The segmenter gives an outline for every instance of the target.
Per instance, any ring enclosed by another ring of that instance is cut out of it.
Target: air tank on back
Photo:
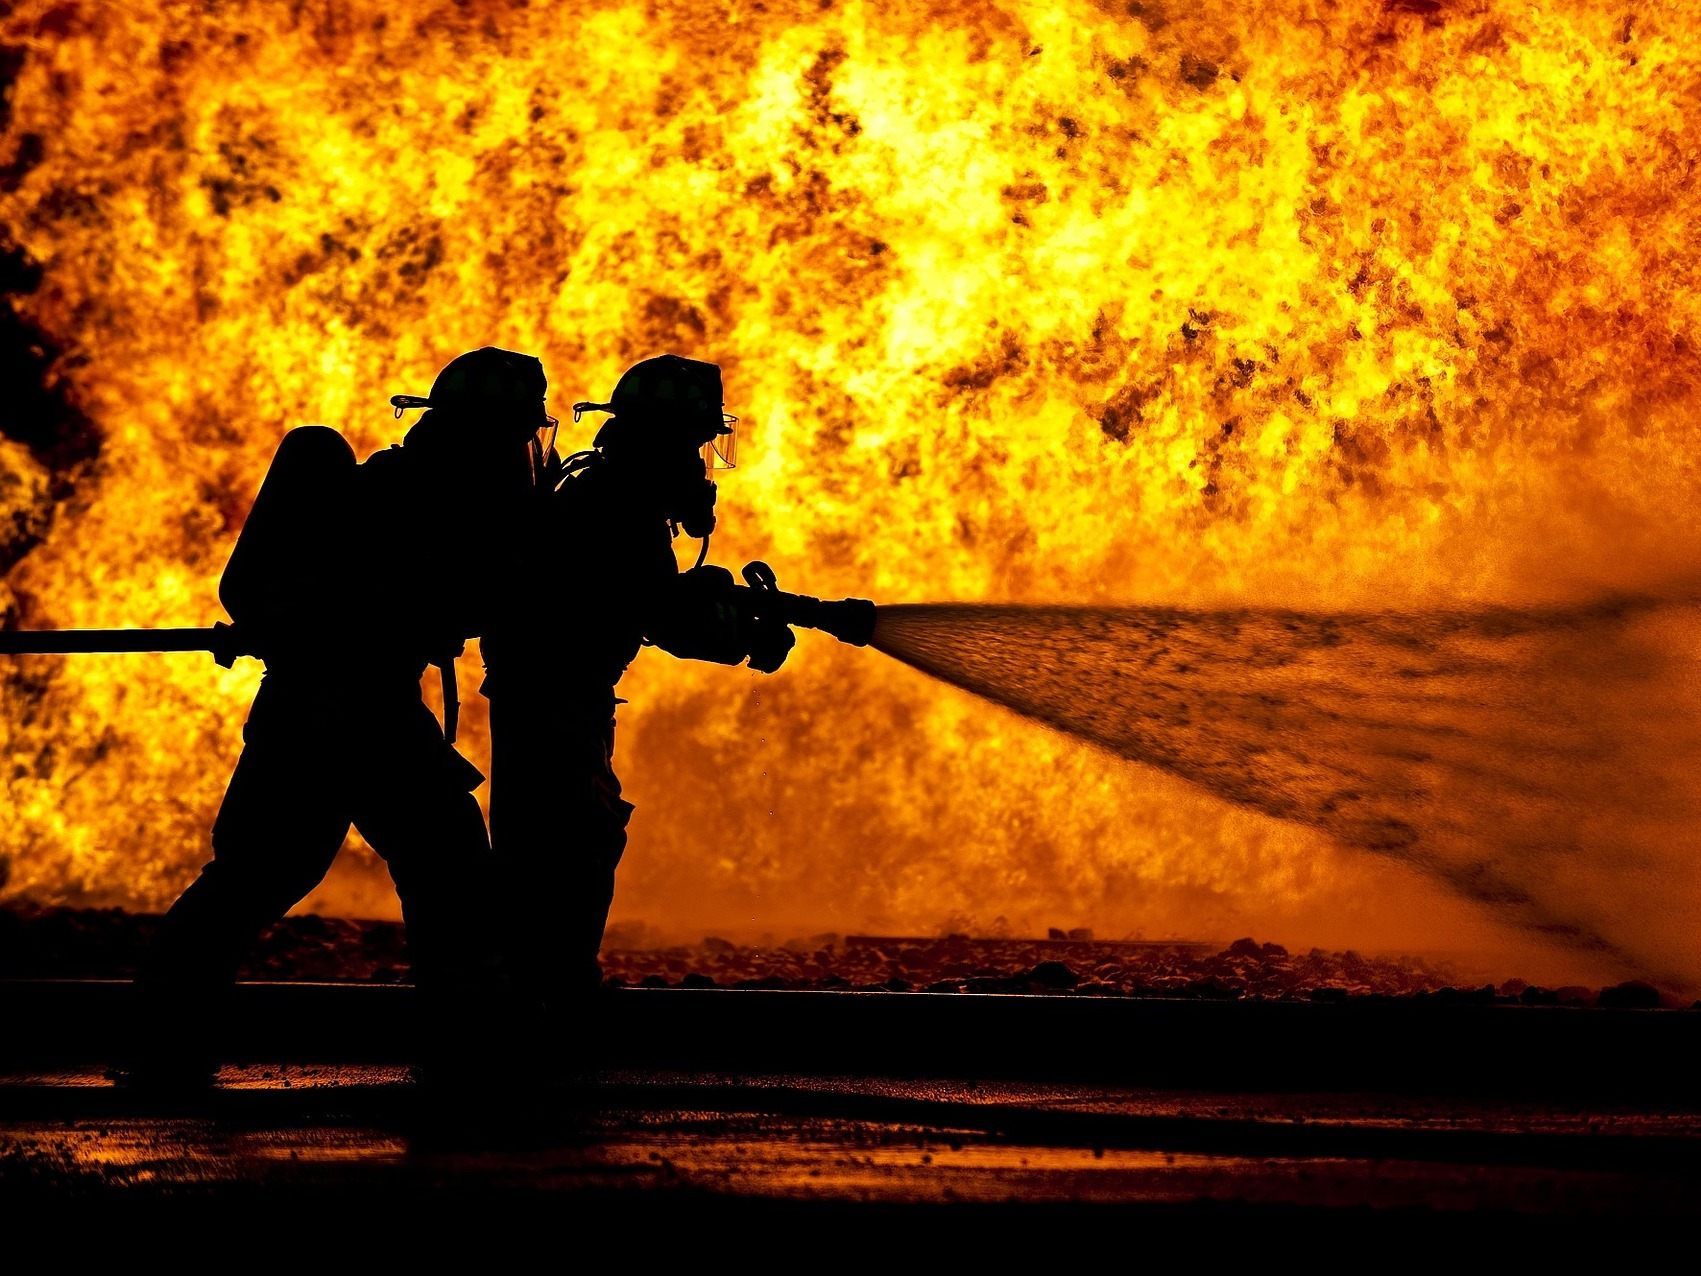
[[[220,580],[219,597],[248,649],[270,661],[311,660],[313,651],[329,652],[335,646],[332,631],[347,620],[350,605],[346,531],[350,513],[350,495],[357,466],[353,449],[338,432],[326,426],[304,426],[289,430],[279,445]]]

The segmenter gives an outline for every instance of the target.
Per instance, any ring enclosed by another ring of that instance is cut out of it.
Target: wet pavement
[[[1701,1112],[1635,1107],[1330,1094],[1229,1094],[1082,1085],[899,1080],[890,1078],[609,1071],[565,1081],[525,1079],[461,1105],[431,1100],[398,1067],[264,1065],[225,1069],[219,1090],[196,1098],[150,1099],[113,1088],[95,1068],[0,1076],[0,1200],[118,1204],[214,1202],[287,1210],[302,1202],[445,1203],[474,1199],[524,1201],[603,1214],[665,1202],[727,1211],[996,1205],[1001,1220],[1057,1208],[1103,1214],[1410,1217],[1535,1220],[1692,1216],[1701,1212]]]
[[[212,1092],[167,1100],[111,1086],[103,1067],[139,1029],[123,982],[0,980],[0,1213],[40,1221],[70,1206],[144,1220],[260,1217],[271,1228],[336,1212],[359,1222],[405,1216],[413,1227],[502,1210],[553,1226],[623,1224],[645,1237],[690,1236],[740,1222],[830,1228],[836,1246],[887,1216],[985,1240],[1010,1230],[1141,1224],[1258,1223],[1229,1233],[1246,1249],[1275,1222],[1331,1237],[1362,1223],[1410,1238],[1441,1228],[1603,1226],[1701,1215],[1701,1089],[1693,1081],[1701,1012],[1401,1001],[1290,1004],[1091,997],[624,989],[588,1007],[568,1040],[518,1056],[486,1041],[490,1070],[451,1094],[419,1089],[403,1065],[418,1025],[411,989],[329,984],[242,984],[222,1010],[218,1035],[234,1059]]]

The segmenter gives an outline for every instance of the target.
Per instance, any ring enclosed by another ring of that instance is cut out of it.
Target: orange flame
[[[0,156],[0,221],[43,276],[13,307],[59,351],[50,382],[99,439],[93,460],[0,440],[0,496],[22,557],[5,581],[7,605],[28,625],[208,623],[224,557],[281,431],[306,420],[337,424],[365,453],[395,437],[385,397],[422,387],[453,353],[489,342],[542,355],[561,403],[606,392],[623,366],[665,348],[720,362],[743,434],[740,469],[724,483],[717,559],[768,558],[788,587],[897,600],[1260,602],[1327,606],[1567,596],[1600,582],[1642,585],[1692,561],[1695,535],[1674,519],[1697,495],[1696,117],[1701,58],[1688,6],[1416,0],[1181,5],[987,0],[905,9],[815,0],[732,5],[243,3],[141,7],[26,0],[0,26],[17,68]],[[1143,774],[874,659],[810,637],[776,679],[644,657],[625,685],[621,764],[639,808],[618,909],[682,926],[1096,926],[1437,946],[1493,939],[1492,924],[1386,864]],[[198,865],[258,673],[177,657],[21,661],[4,689],[9,890],[43,898],[163,904]],[[352,855],[319,903],[363,910],[388,905],[374,861]]]

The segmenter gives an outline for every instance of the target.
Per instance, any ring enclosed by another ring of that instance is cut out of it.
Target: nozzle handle
[[[748,563],[742,570],[743,578],[750,587],[759,591],[769,591],[778,592],[777,577],[773,569],[763,561],[758,560]]]
[[[876,615],[875,606],[870,600],[852,599],[824,601],[814,597],[778,590],[776,574],[766,562],[754,561],[744,567],[742,573],[752,595],[753,605],[779,617],[788,625],[819,630],[851,645],[867,646],[873,637]]]

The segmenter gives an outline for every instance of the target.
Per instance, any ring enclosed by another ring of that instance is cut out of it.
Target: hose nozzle
[[[861,599],[825,601],[809,596],[779,591],[773,570],[765,563],[758,561],[748,564],[743,570],[743,576],[752,592],[759,595],[762,606],[779,615],[787,625],[820,630],[850,645],[867,646],[873,638],[877,609],[872,601]]]

